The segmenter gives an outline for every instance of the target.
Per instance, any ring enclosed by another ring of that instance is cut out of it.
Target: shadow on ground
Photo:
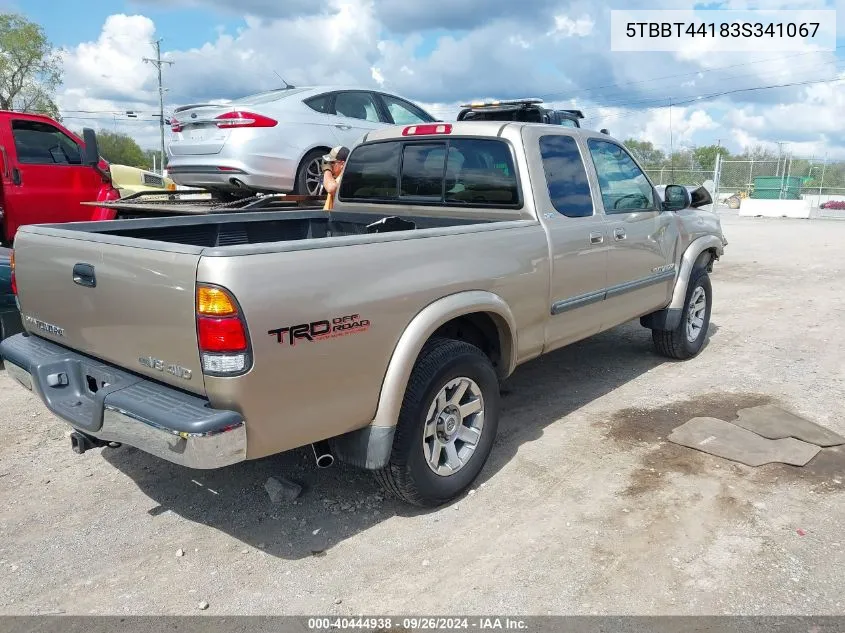
[[[104,458],[134,481],[144,493],[160,505],[149,512],[154,515],[170,511],[186,519],[215,528],[274,556],[290,559],[324,555],[332,546],[394,516],[412,516],[426,512],[385,496],[370,474],[338,463],[329,469],[318,471],[308,448],[215,471],[189,470],[155,458],[130,447],[104,450]],[[502,414],[494,450],[477,483],[490,479],[513,458],[521,444],[542,438],[543,430],[552,423],[567,424],[566,416],[667,361],[653,352],[650,332],[635,321],[546,355],[519,368],[503,387]],[[270,476],[287,478],[303,485],[303,493],[295,503],[273,504],[263,486]],[[719,328],[711,324],[710,337]]]

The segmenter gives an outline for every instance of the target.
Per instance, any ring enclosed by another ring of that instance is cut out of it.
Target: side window
[[[403,100],[387,95],[382,94],[381,97],[394,123],[402,125],[407,124],[414,124],[426,122],[431,122],[433,119],[420,109],[413,105]]]
[[[446,168],[445,199],[446,204],[473,204],[513,206],[519,204],[519,192],[513,159],[508,145],[501,141],[489,139],[457,139],[450,142]]]
[[[409,144],[404,146],[403,153],[401,179],[401,195],[437,201],[441,201],[443,197],[443,178],[447,152],[445,143],[427,144]]]
[[[320,95],[305,100],[304,103],[314,110],[321,113],[329,113],[328,107],[330,95]]]
[[[597,139],[588,139],[588,145],[597,173],[603,201],[605,213],[612,214],[655,209],[654,192],[649,181],[627,152],[617,144]]]
[[[351,152],[342,176],[339,197],[346,200],[394,199],[398,197],[398,186],[399,165],[401,144],[397,142],[387,142],[360,146]]]
[[[374,122],[380,122],[378,111],[372,95],[366,92],[343,92],[337,94],[335,100],[335,112],[337,115]]]
[[[13,136],[18,159],[22,164],[73,165],[82,165],[80,148],[76,142],[56,127],[43,122],[19,120],[12,120]]]
[[[560,135],[549,135],[540,137],[539,144],[549,195],[553,206],[560,213],[568,217],[588,217],[594,214],[592,199],[586,171],[575,139],[570,136]]]
[[[565,117],[561,117],[560,124],[561,125],[565,127],[575,128],[579,127],[574,120]]]

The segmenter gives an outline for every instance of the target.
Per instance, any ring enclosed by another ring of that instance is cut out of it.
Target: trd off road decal
[[[297,341],[303,341],[312,342],[330,339],[366,331],[370,326],[370,320],[362,319],[359,315],[355,314],[341,317],[337,317],[330,320],[322,320],[279,328],[268,331],[269,335],[276,336],[278,344],[288,343],[292,346],[296,345]]]

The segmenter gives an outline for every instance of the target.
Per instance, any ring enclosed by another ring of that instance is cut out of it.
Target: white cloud
[[[831,77],[843,66],[829,53],[815,52],[776,59],[766,55],[750,59],[724,54],[611,54],[606,41],[608,9],[578,0],[554,7],[546,0],[532,0],[537,12],[549,11],[546,23],[512,13],[502,4],[501,13],[488,12],[488,19],[468,30],[439,36],[433,47],[420,32],[400,35],[385,30],[385,11],[405,11],[406,18],[422,7],[440,6],[440,0],[429,0],[427,4],[394,0],[331,0],[316,10],[292,11],[290,17],[274,18],[269,14],[274,4],[263,0],[247,0],[257,17],[245,17],[243,27],[235,32],[220,31],[213,39],[196,48],[168,51],[166,58],[176,63],[164,69],[168,108],[186,103],[223,100],[281,85],[276,73],[295,85],[337,83],[379,87],[415,99],[439,118],[455,118],[460,103],[479,98],[537,96],[585,111],[589,127],[607,127],[618,138],[633,136],[669,147],[668,101],[758,85]],[[81,128],[84,119],[135,134],[144,146],[158,146],[156,69],[141,60],[154,54],[149,42],[156,37],[155,24],[143,15],[113,15],[105,21],[100,37],[65,51],[65,85],[59,100],[70,125]],[[672,131],[675,144],[703,144],[717,140],[736,149],[763,138],[792,138],[797,143],[845,144],[839,113],[845,108],[845,82],[733,95],[672,108]],[[139,112],[137,120],[120,114],[128,110]],[[218,0],[187,0],[196,5],[214,3]],[[420,57],[417,52],[423,44],[430,52]]]
[[[587,16],[582,16],[575,20],[566,15],[554,15],[555,26],[548,34],[560,37],[571,37],[575,36],[584,37],[590,35],[593,31],[595,24],[591,17]]]

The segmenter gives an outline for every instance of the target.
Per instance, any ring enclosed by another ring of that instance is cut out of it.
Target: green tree
[[[723,160],[730,158],[730,152],[725,148],[718,145],[709,145],[696,148],[693,153],[695,162],[697,163],[699,169],[709,171],[715,169],[716,156],[721,154]]]
[[[148,168],[145,152],[141,149],[134,139],[127,135],[115,132],[101,131],[97,133],[98,145],[101,156],[110,163],[124,165],[141,168]]]
[[[629,150],[645,169],[659,169],[666,159],[664,152],[654,147],[652,143],[647,141],[640,141],[633,139],[629,139],[624,142],[625,147]]]
[[[756,145],[746,149],[743,153],[734,157],[735,159],[749,161],[747,160],[762,161],[778,161],[778,152],[767,148],[761,145]]]
[[[44,113],[58,119],[58,108],[53,100],[56,90],[62,81],[61,57],[48,40],[42,27],[17,14],[3,12],[0,16],[0,109]]]

